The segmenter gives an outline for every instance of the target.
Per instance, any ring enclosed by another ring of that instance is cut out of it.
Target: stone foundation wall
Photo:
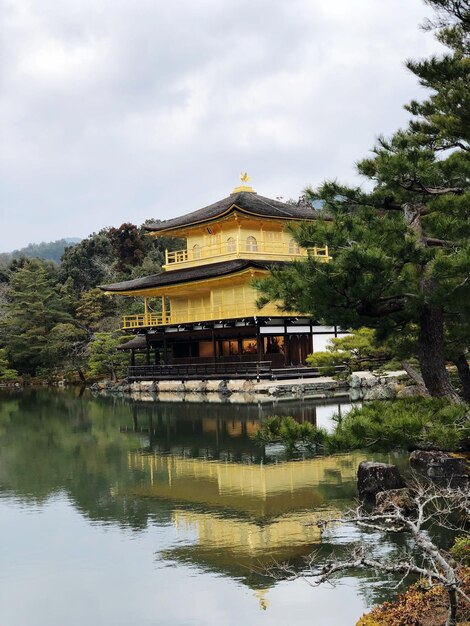
[[[323,399],[349,396],[351,400],[386,400],[395,398],[403,386],[401,381],[406,372],[391,372],[384,375],[377,375],[367,371],[353,373],[346,382],[329,377],[323,377],[312,379],[294,379],[282,381],[226,380],[199,380],[183,381],[179,380],[157,381],[119,382],[115,383],[107,382],[97,383],[91,388],[94,392],[129,393],[142,399],[145,395],[149,399],[185,401],[223,401],[229,399],[233,402],[256,402],[277,399],[293,399],[298,398]]]

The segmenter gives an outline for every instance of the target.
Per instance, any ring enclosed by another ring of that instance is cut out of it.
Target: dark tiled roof
[[[210,205],[198,210],[179,217],[153,224],[145,225],[146,230],[155,232],[178,228],[215,219],[235,205],[242,211],[265,217],[284,219],[312,220],[318,217],[318,211],[309,206],[297,206],[264,197],[252,192],[238,192]]]
[[[250,260],[236,259],[236,260],[221,262],[184,269],[168,271],[145,277],[113,284],[99,286],[99,288],[105,291],[115,292],[140,290],[150,288],[167,286],[199,280],[213,278],[219,276],[228,275],[251,267],[256,269],[268,269],[274,265],[282,264],[284,262],[266,261],[254,261]]]

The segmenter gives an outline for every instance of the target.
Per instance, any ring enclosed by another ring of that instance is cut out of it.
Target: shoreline
[[[353,402],[360,400],[392,400],[398,397],[413,395],[413,388],[403,386],[403,377],[407,373],[400,371],[381,374],[364,371],[355,372],[346,379],[341,380],[328,376],[313,378],[293,378],[280,381],[264,380],[259,381],[242,379],[228,380],[190,380],[138,381],[130,382],[126,379],[114,382],[109,380],[99,381],[86,385],[59,380],[54,382],[36,381],[25,384],[17,382],[9,384],[0,384],[0,389],[20,391],[26,389],[53,387],[61,389],[69,387],[84,387],[98,395],[120,395],[147,401],[255,403],[298,399],[321,400],[346,398]]]

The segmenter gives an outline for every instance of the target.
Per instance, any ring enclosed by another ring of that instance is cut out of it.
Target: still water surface
[[[274,580],[262,574],[275,561],[289,561],[301,572],[306,555],[318,549],[320,559],[347,548],[353,541],[367,541],[385,551],[395,549],[378,536],[339,528],[320,541],[317,527],[305,523],[329,515],[337,515],[353,503],[356,495],[355,478],[358,462],[369,457],[360,452],[323,458],[287,459],[277,445],[261,449],[250,439],[264,417],[277,413],[331,427],[332,414],[349,409],[346,404],[319,405],[312,401],[252,405],[139,402],[124,398],[93,397],[90,393],[38,391],[0,394],[0,625],[5,626],[84,626],[156,625],[160,626],[307,625],[352,626],[366,608],[389,597],[390,582],[374,580],[361,571],[341,578],[339,586],[311,588],[303,581]],[[375,454],[373,458],[403,462],[403,458]]]

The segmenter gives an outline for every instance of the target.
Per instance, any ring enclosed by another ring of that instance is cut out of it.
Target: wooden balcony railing
[[[166,315],[149,313],[145,314],[123,316],[122,329],[127,330],[168,325],[173,325],[230,319],[236,319],[245,317],[264,316],[274,316],[280,314],[278,307],[271,303],[259,310],[254,303],[236,302],[219,306],[204,306],[177,310]]]
[[[249,237],[245,239],[236,237],[213,245],[201,246],[196,245],[192,248],[170,252],[166,249],[165,256],[165,269],[178,269],[185,266],[192,266],[201,263],[214,262],[239,258],[283,260],[290,260],[311,255],[317,257],[326,262],[329,260],[328,247],[315,247],[308,250],[301,249],[297,244],[281,242],[264,242]]]
[[[137,366],[130,366],[128,369],[128,377],[130,381],[143,380],[163,380],[167,379],[174,380],[208,379],[214,378],[219,379],[241,378],[268,379],[272,379],[272,364],[268,361],[247,362],[243,361],[230,363],[217,361],[209,363],[198,363],[171,365]]]
[[[127,330],[131,329],[149,327],[171,324],[171,319],[169,315],[164,316],[160,314],[147,313],[147,314],[128,315],[123,317],[122,328]]]

